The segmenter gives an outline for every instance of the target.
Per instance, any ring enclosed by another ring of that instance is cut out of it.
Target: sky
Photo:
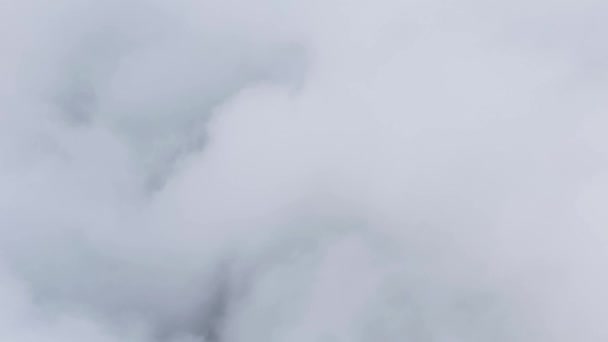
[[[21,342],[527,342],[608,341],[608,210],[608,95],[608,2],[601,0],[513,0],[509,1],[381,0],[120,0],[0,0],[0,341]]]

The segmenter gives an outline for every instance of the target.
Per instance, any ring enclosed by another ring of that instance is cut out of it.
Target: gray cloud
[[[0,340],[20,342],[58,341],[143,342],[337,341],[606,341],[606,217],[603,208],[607,192],[606,87],[605,4],[598,0],[485,2],[470,0],[455,5],[439,1],[204,1],[114,1],[64,0],[51,3],[1,1],[0,34],[0,301]]]

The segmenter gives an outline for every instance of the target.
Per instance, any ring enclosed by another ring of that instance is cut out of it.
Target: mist
[[[600,342],[608,340],[608,211],[604,209],[608,196],[608,44],[608,2],[597,0],[430,1],[160,0],[0,0],[0,342],[288,342],[313,341],[486,342]]]

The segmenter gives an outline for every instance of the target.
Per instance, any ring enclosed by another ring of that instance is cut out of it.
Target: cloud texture
[[[109,0],[0,0],[0,340],[15,342],[245,342],[364,341],[459,342],[506,341],[537,342],[606,341],[608,337],[608,215],[604,205],[608,199],[608,89],[607,2],[598,0],[465,1],[261,0]]]

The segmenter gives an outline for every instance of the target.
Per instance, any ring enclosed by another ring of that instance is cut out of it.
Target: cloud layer
[[[17,342],[66,341],[118,342],[485,341],[557,342],[606,341],[608,216],[603,208],[608,194],[607,162],[608,48],[602,39],[608,31],[604,17],[608,7],[602,0],[489,2],[466,0],[456,5],[440,1],[250,1],[64,0],[52,2],[0,0],[0,340]]]

